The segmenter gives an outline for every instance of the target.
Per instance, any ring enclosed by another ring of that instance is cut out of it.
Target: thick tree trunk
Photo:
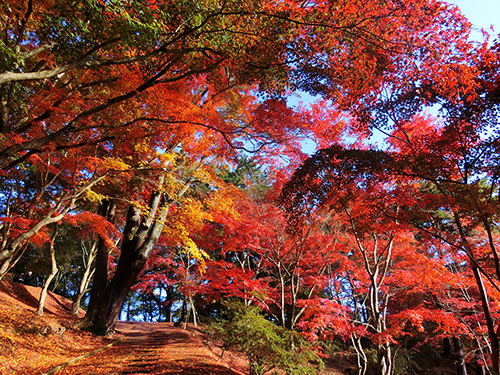
[[[109,251],[108,247],[107,247],[103,238],[99,238],[97,252],[95,256],[96,260],[92,289],[91,290],[89,303],[86,316],[85,317],[85,321],[90,324],[94,321],[98,312],[98,306],[104,294],[104,291],[108,283],[108,273]],[[113,223],[116,211],[116,201],[112,200],[103,200],[98,210],[98,214],[106,218],[109,222]]]
[[[92,308],[87,314],[85,320],[89,322],[97,333],[104,334],[111,334],[120,315],[124,303],[130,289],[135,283],[151,254],[162,232],[170,201],[159,192],[153,192],[149,204],[150,209],[149,214],[143,218],[141,210],[135,206],[131,206],[128,211],[126,225],[124,231],[120,258],[113,279],[97,297]]]
[[[6,258],[1,261],[0,262],[0,282],[6,274],[10,271],[21,258],[28,247],[28,243],[24,243],[18,252],[12,252],[9,257]]]
[[[98,306],[96,310],[97,313],[93,320],[93,327],[96,333],[101,334],[112,334],[126,298],[130,290],[131,286],[135,284],[137,277],[145,264],[145,262],[141,265],[142,262],[134,262],[134,265],[129,266],[127,270],[122,265],[120,272],[117,271],[110,284],[106,288],[102,297],[102,301]]]
[[[455,353],[455,360],[457,367],[457,375],[467,375],[467,372],[465,360],[465,354],[463,350],[463,347],[462,342],[460,338],[454,335],[453,340],[454,347]]]
[[[1,264],[0,267],[0,282],[9,270],[11,263],[12,258],[10,257],[3,259]]]
[[[54,242],[57,235],[58,229],[58,225],[56,224],[49,248],[50,253],[51,265],[51,271],[46,280],[40,294],[38,306],[37,311],[37,315],[42,316],[44,311],[44,305],[46,298],[49,286],[51,282],[57,273],[58,272],[56,260],[55,255]]]
[[[445,337],[443,340],[443,357],[447,358],[451,358],[452,356],[452,341],[450,337]]]

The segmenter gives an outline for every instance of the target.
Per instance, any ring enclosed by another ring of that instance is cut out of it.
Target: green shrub
[[[274,369],[279,368],[291,374],[300,375],[315,374],[318,370],[310,363],[315,362],[319,367],[323,364],[321,360],[300,335],[296,332],[281,329],[261,315],[259,309],[255,307],[249,307],[238,301],[236,302],[225,302],[227,319],[216,322],[211,326],[210,335],[218,340],[222,341],[224,350],[233,350],[244,354],[249,362],[250,374],[261,375]]]

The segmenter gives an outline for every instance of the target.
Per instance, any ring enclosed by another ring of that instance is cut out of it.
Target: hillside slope
[[[87,332],[75,329],[79,319],[70,315],[71,302],[60,296],[49,294],[46,301],[44,316],[40,317],[36,315],[36,309],[41,288],[23,285],[6,281],[2,281],[0,285],[0,374],[41,374],[53,366],[103,346],[111,342],[109,338],[99,337]]]
[[[118,322],[116,335],[110,339],[77,329],[79,318],[70,315],[71,301],[54,294],[49,294],[46,301],[44,316],[40,317],[35,314],[41,288],[3,281],[0,285],[0,374],[19,375],[43,374],[55,366],[110,344],[123,336],[123,340],[110,348],[83,359],[56,372],[60,374],[174,374],[239,375],[248,373],[246,363],[240,356],[226,352],[221,360],[217,348],[208,348],[204,343],[202,330],[192,327],[187,331],[167,323]],[[321,374],[338,375],[343,374],[335,369],[325,369]]]

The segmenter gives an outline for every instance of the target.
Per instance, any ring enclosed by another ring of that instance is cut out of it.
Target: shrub
[[[297,332],[284,330],[262,316],[258,308],[245,306],[242,302],[225,302],[227,320],[219,321],[211,326],[211,334],[222,341],[224,350],[230,349],[244,354],[249,362],[250,374],[255,375],[261,375],[273,369],[278,368],[295,375],[315,374],[317,371],[311,362],[315,362],[322,366],[322,361],[317,355]]]

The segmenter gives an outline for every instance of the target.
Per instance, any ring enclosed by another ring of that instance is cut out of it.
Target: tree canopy
[[[498,253],[499,113],[500,42],[487,39],[479,44],[468,40],[471,25],[456,7],[436,0],[247,1],[111,0],[5,0],[0,7],[0,277],[34,266],[46,285],[72,295],[76,308],[83,302],[88,312],[81,325],[102,333],[111,333],[121,313],[196,323],[200,319],[224,318],[220,312],[234,300],[242,320],[250,317],[292,352],[297,332],[319,346],[334,338],[349,342],[358,361],[358,373],[394,374],[396,353],[447,338],[468,346],[478,365],[499,374],[498,321],[500,309],[500,257]],[[314,103],[293,105],[289,99],[298,91],[314,96]],[[369,139],[375,131],[384,135],[384,145],[376,148]],[[311,157],[303,151],[305,140],[319,146]]]

